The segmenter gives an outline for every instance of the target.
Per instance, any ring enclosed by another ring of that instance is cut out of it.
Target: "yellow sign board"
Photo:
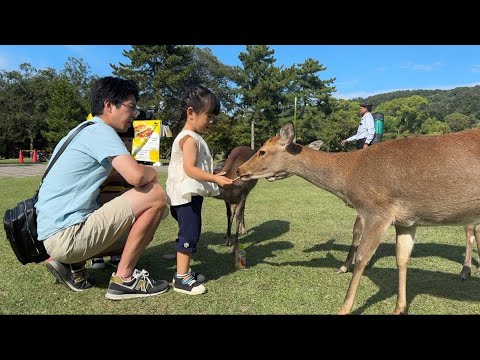
[[[132,156],[138,161],[142,161],[156,163],[160,161],[160,141],[162,125],[161,124],[161,120],[137,120],[133,122],[135,137],[133,140],[132,151]]]

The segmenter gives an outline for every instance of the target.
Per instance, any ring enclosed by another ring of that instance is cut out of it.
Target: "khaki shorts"
[[[75,263],[83,261],[102,253],[123,249],[130,230],[135,221],[135,217],[130,204],[126,197],[120,195],[92,213],[84,223],[73,225],[56,233],[44,241],[45,248],[50,256],[59,261],[67,263]]]

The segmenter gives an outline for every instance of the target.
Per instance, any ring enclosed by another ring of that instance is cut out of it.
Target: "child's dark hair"
[[[220,108],[220,102],[214,93],[210,90],[202,85],[192,86],[187,89],[182,98],[180,108],[181,109],[180,116],[180,121],[185,121],[187,117],[187,109],[191,106],[196,113],[207,112],[207,114],[218,115]]]
[[[91,91],[91,112],[93,116],[97,116],[103,113],[104,102],[107,100],[118,106],[130,96],[133,95],[138,102],[139,96],[139,90],[135,81],[124,79],[117,77],[108,76],[96,80]]]

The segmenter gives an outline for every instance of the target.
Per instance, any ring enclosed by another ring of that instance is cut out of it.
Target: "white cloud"
[[[9,59],[7,55],[3,54],[0,53],[0,68],[5,69],[8,67],[9,63]]]
[[[64,47],[69,50],[81,56],[83,56],[87,53],[88,53],[90,45],[65,45]]]
[[[355,79],[351,79],[353,80],[339,82],[335,82],[334,86],[347,86],[356,85],[360,82],[359,81]]]
[[[473,65],[471,69],[472,72],[475,73],[480,73],[480,65]]]
[[[417,64],[413,62],[409,61],[408,62],[400,66],[401,69],[407,69],[424,71],[428,71],[439,70],[443,67],[446,65],[441,63],[442,62],[437,61],[431,64]]]

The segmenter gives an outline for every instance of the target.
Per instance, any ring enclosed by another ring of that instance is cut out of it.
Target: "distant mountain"
[[[352,100],[372,103],[375,107],[384,102],[399,98],[408,97],[418,95],[428,99],[429,104],[426,110],[431,116],[435,116],[439,120],[443,120],[446,115],[456,112],[458,112],[468,116],[472,115],[478,120],[480,120],[480,85],[472,87],[460,87],[448,90],[405,90],[379,94],[365,98],[357,98]]]

